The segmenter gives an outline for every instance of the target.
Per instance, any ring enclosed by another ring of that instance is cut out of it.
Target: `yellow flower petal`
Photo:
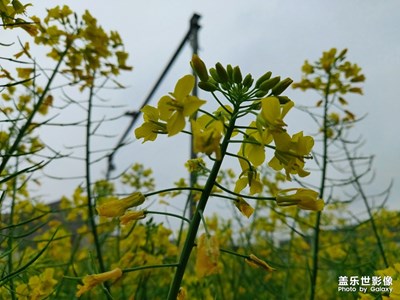
[[[220,269],[218,265],[219,253],[220,255],[218,241],[215,236],[207,236],[204,232],[198,239],[197,247],[196,266],[196,273],[199,278],[202,278],[210,275],[219,273]]]
[[[115,217],[122,216],[128,208],[135,207],[140,205],[145,201],[145,197],[142,193],[138,192],[135,192],[129,196],[124,198],[120,200],[112,200],[105,203],[104,203],[96,208],[100,216],[109,217]]]
[[[177,297],[177,300],[185,300],[187,296],[187,292],[185,288],[184,287],[180,287]]]
[[[238,197],[234,204],[239,210],[242,214],[248,218],[253,214],[254,210],[242,197]]]
[[[185,120],[183,114],[179,112],[175,112],[168,120],[167,122],[167,126],[168,136],[172,136],[177,134],[183,130],[185,126]]]
[[[121,225],[125,225],[135,220],[137,220],[144,219],[146,216],[145,212],[142,210],[138,211],[131,211],[127,212],[122,216],[119,218],[120,220]]]
[[[267,271],[274,271],[275,269],[273,268],[268,264],[264,261],[260,259],[256,256],[254,254],[250,254],[245,260],[250,266],[257,268],[259,268],[259,267]]]
[[[119,268],[114,268],[116,269],[107,272],[96,274],[88,275],[83,278],[83,281],[84,285],[78,285],[78,290],[76,294],[77,297],[79,297],[84,293],[92,289],[96,286],[103,283],[108,280],[114,279],[115,280],[121,277],[123,273],[121,269]]]
[[[169,96],[163,96],[159,101],[157,106],[158,108],[160,119],[166,121],[170,118],[174,111],[179,108],[179,103],[175,100]]]
[[[187,96],[191,92],[194,87],[195,83],[195,79],[193,75],[186,75],[179,79],[176,85],[174,90],[173,95],[176,99],[181,99]]]
[[[324,207],[324,201],[319,198],[318,192],[309,189],[301,188],[291,188],[289,189],[280,190],[277,194],[276,199],[277,204],[281,206],[286,206],[297,205],[299,208],[307,210],[321,211]]]
[[[248,181],[247,177],[243,177],[239,178],[236,182],[234,190],[235,193],[239,193],[247,186],[248,182]]]
[[[183,115],[186,116],[190,116],[194,114],[200,107],[201,106],[207,102],[194,96],[188,96],[184,98],[183,105]]]

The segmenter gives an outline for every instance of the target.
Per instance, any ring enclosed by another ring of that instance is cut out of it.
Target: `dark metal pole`
[[[108,156],[108,163],[106,175],[106,179],[109,180],[112,172],[115,168],[113,160],[116,153],[124,144],[126,138],[131,131],[139,117],[141,113],[140,110],[142,108],[149,102],[161,83],[171,67],[183,48],[186,43],[191,37],[194,30],[196,33],[196,38],[197,40],[197,31],[200,27],[197,23],[201,15],[194,14],[191,19],[190,23],[190,27],[188,31],[172,57],[156,82],[154,86],[150,92],[145,99],[138,111],[128,112],[127,111],[126,115],[131,116],[131,120],[129,124],[110,154]]]
[[[198,32],[201,27],[198,22],[200,18],[200,15],[194,14],[190,22],[192,30],[192,33],[190,37],[190,40],[193,54],[198,54],[199,45],[198,42]],[[195,209],[195,203],[192,191],[188,197],[187,202],[188,200],[189,212],[189,216],[191,220]],[[194,172],[190,172],[190,187],[194,187],[198,180],[198,175]],[[193,143],[193,136],[191,136],[190,143],[190,158],[193,159],[197,158],[196,152],[194,154]],[[197,77],[193,70],[193,74],[195,77],[195,86],[192,92],[193,96],[198,96]]]

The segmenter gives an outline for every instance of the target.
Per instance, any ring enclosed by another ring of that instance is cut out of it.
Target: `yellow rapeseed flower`
[[[161,98],[158,103],[158,108],[161,119],[167,122],[167,126],[168,136],[172,136],[175,135],[184,129],[185,125],[185,117],[188,117],[194,114],[206,101],[200,99],[195,96],[189,95],[195,84],[195,78],[191,75],[187,75],[178,80],[173,93],[170,93],[171,96],[168,95]]]
[[[216,126],[203,127],[203,125],[200,118],[198,120],[192,121],[193,141],[193,149],[195,153],[204,153],[208,155],[215,153],[216,158],[217,160],[221,159],[220,141],[222,137],[223,126],[222,123],[215,123]]]
[[[255,121],[250,123],[248,130],[246,128],[246,137],[243,144],[242,144],[238,154],[239,155],[243,156],[249,160],[255,167],[260,166],[264,162],[265,158],[265,146],[272,142],[273,138],[269,131],[261,128],[256,128],[257,125]]]
[[[291,137],[288,133],[284,132],[274,133],[273,135],[276,146],[275,156],[268,163],[270,167],[277,171],[281,170],[283,167],[285,170],[287,179],[290,180],[290,174],[297,174],[301,177],[304,177],[310,174],[308,171],[304,170],[304,157],[310,153],[312,148],[314,144],[314,139],[310,136],[303,136],[303,132],[299,132],[295,134]]]
[[[242,214],[248,218],[253,214],[254,210],[254,208],[247,203],[242,197],[238,197],[235,201],[234,203],[235,205],[239,210]]]
[[[250,194],[253,195],[257,193],[261,193],[263,189],[263,184],[261,181],[259,173],[254,168],[250,168],[243,171],[236,182],[234,190],[235,193],[239,193],[248,185],[250,189]]]
[[[84,285],[78,285],[78,290],[75,297],[79,297],[84,293],[92,289],[96,286],[103,283],[108,280],[115,280],[121,277],[123,273],[121,269],[120,268],[116,268],[112,270],[107,272],[96,274],[88,275],[83,278],[83,281]]]
[[[197,247],[196,266],[196,275],[200,278],[214,274],[219,273],[220,269],[218,265],[219,254],[220,254],[218,241],[215,236],[207,236],[204,232],[198,239]]]
[[[283,105],[281,105],[278,98],[272,96],[265,98],[261,99],[261,103],[262,107],[261,111],[257,118],[257,122],[261,125],[266,128],[271,132],[281,132],[286,125],[283,119],[291,108],[295,105],[292,101],[289,101]]]
[[[187,296],[187,292],[185,288],[184,287],[180,287],[177,297],[177,300],[185,300]]]
[[[128,208],[135,207],[140,205],[145,201],[145,197],[142,193],[138,192],[135,192],[129,196],[119,200],[112,200],[102,204],[96,208],[100,216],[109,217],[118,217],[123,215]]]
[[[135,135],[137,139],[143,138],[143,143],[149,140],[154,141],[157,137],[157,133],[166,133],[167,129],[165,123],[159,121],[160,116],[159,115],[159,111],[154,107],[149,105],[145,105],[141,110],[143,114],[144,123],[139,127],[135,131]]]
[[[301,188],[292,188],[288,189],[280,190],[276,196],[276,201],[279,206],[286,206],[297,205],[298,208],[308,210],[321,211],[324,207],[324,201],[319,198],[318,192],[309,189]]]
[[[267,271],[274,271],[275,269],[270,266],[270,265],[253,254],[250,254],[245,260],[247,264],[248,264],[253,267],[258,268],[260,267],[261,268]]]
[[[144,219],[146,216],[145,212],[142,210],[138,211],[129,211],[119,218],[120,220],[121,225],[125,225],[135,220]]]

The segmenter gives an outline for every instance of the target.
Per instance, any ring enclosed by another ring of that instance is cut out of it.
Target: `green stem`
[[[147,197],[163,193],[177,191],[182,191],[186,190],[193,191],[198,191],[202,192],[203,190],[203,188],[187,187],[175,187],[173,188],[169,188],[152,192],[150,192],[143,195],[146,197]]]
[[[156,211],[145,210],[144,213],[147,214],[153,214],[169,216],[174,217],[180,219],[185,222],[190,223],[190,220],[180,215],[175,214],[166,212],[162,212]]]
[[[203,190],[202,194],[190,224],[189,230],[180,256],[179,265],[177,269],[167,297],[168,300],[176,300],[186,268],[196,237],[201,220],[201,216],[200,211],[205,211],[206,205],[215,183],[227,149],[229,142],[228,142],[234,129],[237,114],[239,107],[236,107],[233,113],[223,141],[221,145],[221,159],[215,161]]]
[[[2,174],[5,169],[10,158],[13,157],[14,152],[18,149],[20,143],[25,136],[31,125],[35,116],[46,97],[52,83],[62,63],[64,58],[68,51],[70,47],[69,43],[65,49],[55,67],[45,87],[36,104],[33,108],[31,113],[28,117],[25,123],[18,132],[18,134],[14,142],[10,148],[4,156],[0,165],[0,174]]]
[[[87,118],[85,142],[85,176],[87,195],[87,199],[88,219],[90,224],[91,230],[94,240],[95,250],[96,248],[97,259],[99,264],[100,272],[105,272],[106,270],[104,262],[102,255],[101,247],[98,234],[95,220],[95,216],[93,208],[95,204],[92,198],[91,185],[92,185],[91,174],[91,137],[92,111],[93,107],[94,87],[94,83],[90,87],[88,103],[87,114]],[[113,299],[107,294],[106,294],[108,299]],[[109,285],[105,285],[107,290]],[[95,78],[95,74],[93,74],[93,78]]]
[[[359,180],[359,177],[356,171],[356,168],[352,159],[351,159],[349,151],[344,141],[342,141],[345,152],[351,168],[353,179],[354,177],[354,182],[360,195],[363,200],[364,204],[366,207],[369,218],[373,232],[377,242],[378,247],[386,268],[390,267],[389,266],[389,265],[383,246],[374,218],[372,214],[372,211],[367,199],[367,197],[361,184]]]
[[[13,271],[13,249],[14,229],[12,226],[9,230],[8,235],[9,233],[8,240],[7,250],[8,252],[8,274],[11,274]],[[12,225],[13,223],[15,204],[16,200],[17,184],[17,179],[16,177],[13,181],[12,188],[12,199],[11,208],[9,216],[9,224]],[[16,296],[14,292],[14,282],[12,278],[10,280],[9,287],[12,292],[11,293],[11,299],[14,300],[16,299]],[[18,162],[18,157],[16,160],[16,170],[18,170],[19,163]]]
[[[319,196],[323,199],[324,195],[325,185],[327,172],[328,152],[328,134],[327,130],[328,120],[328,109],[329,99],[331,80],[331,73],[329,69],[328,74],[327,84],[324,93],[324,100],[323,123],[323,143],[322,170],[321,181],[320,185]],[[314,230],[313,252],[312,257],[311,282],[311,287],[310,300],[314,300],[316,291],[319,262],[318,253],[319,255],[319,245],[321,216],[321,212],[317,212]]]

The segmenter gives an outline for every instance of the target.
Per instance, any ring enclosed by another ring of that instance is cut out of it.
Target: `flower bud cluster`
[[[290,85],[293,81],[292,79],[288,78],[281,80],[280,76],[272,77],[272,72],[268,71],[258,79],[253,87],[254,79],[250,73],[243,77],[241,70],[238,66],[233,66],[229,64],[225,67],[219,62],[213,67],[208,70],[204,62],[196,55],[194,55],[191,62],[191,67],[198,76],[200,81],[198,85],[200,89],[210,92],[214,92],[219,91],[223,93],[228,93],[239,101],[242,100],[248,96],[253,96],[260,98],[267,95],[272,96],[276,96],[283,105],[291,99],[285,96],[280,96]]]

